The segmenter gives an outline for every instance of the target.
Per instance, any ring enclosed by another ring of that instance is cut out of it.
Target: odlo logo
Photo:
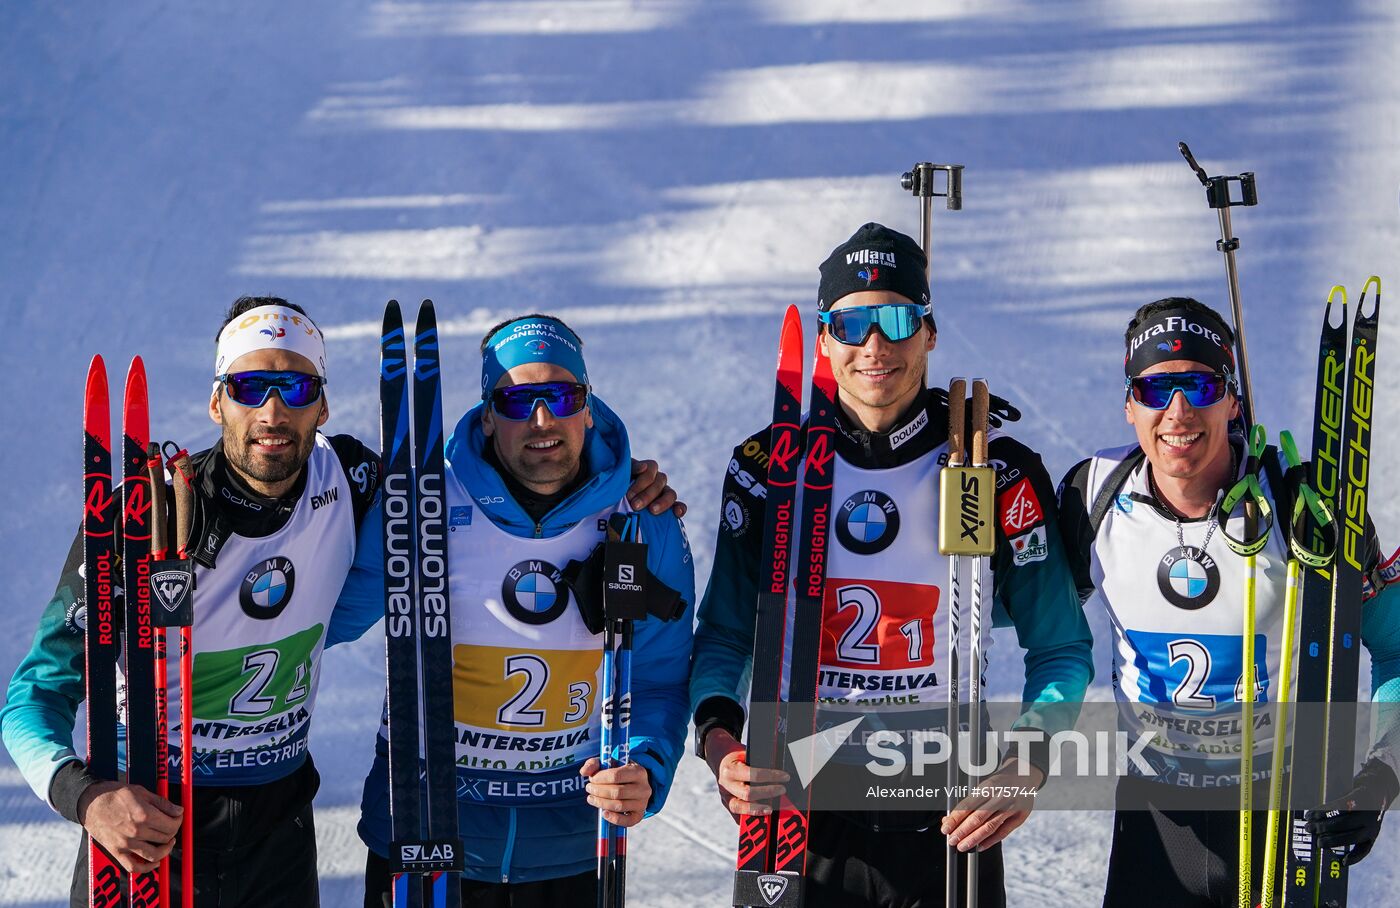
[[[980,545],[979,533],[985,523],[978,518],[979,504],[982,492],[978,478],[974,473],[963,473],[960,478],[959,513],[961,531],[960,538],[969,541],[975,545]]]

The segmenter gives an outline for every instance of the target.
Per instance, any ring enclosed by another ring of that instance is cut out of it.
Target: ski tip
[[[143,359],[140,355],[135,355],[132,359],[129,366],[127,382],[128,389],[139,386],[144,388],[146,380],[146,372]]]
[[[398,317],[400,310],[400,305],[396,299],[389,299],[385,306],[385,315],[386,319],[389,318],[392,312],[394,317]]]
[[[1363,288],[1362,294],[1363,298],[1374,286],[1374,294],[1378,297],[1381,290],[1381,280],[1379,276],[1373,274],[1369,276]]]
[[[90,361],[86,382],[89,396],[98,389],[105,394],[107,387],[107,374],[104,358],[99,354],[95,354]]]

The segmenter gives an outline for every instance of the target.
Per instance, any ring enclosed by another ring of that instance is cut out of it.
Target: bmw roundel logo
[[[246,573],[240,586],[239,600],[244,613],[255,619],[272,619],[281,614],[292,598],[295,584],[295,568],[289,558],[279,556],[259,562]]]
[[[1159,562],[1157,573],[1157,582],[1162,595],[1172,604],[1179,608],[1193,610],[1201,608],[1213,601],[1220,587],[1220,571],[1214,559],[1199,548],[1188,546],[1178,546],[1168,551]]]
[[[857,554],[868,555],[878,553],[892,544],[898,532],[900,520],[898,509],[892,499],[881,491],[867,490],[854,493],[842,504],[836,520],[837,537],[845,548]]]
[[[539,625],[548,623],[559,617],[569,605],[569,592],[567,583],[558,569],[547,561],[527,560],[518,563],[508,570],[502,584],[502,601],[511,616],[526,624]]]

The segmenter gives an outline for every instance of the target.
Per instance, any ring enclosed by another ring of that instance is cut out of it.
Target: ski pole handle
[[[979,467],[988,465],[988,433],[989,393],[987,381],[981,378],[974,378],[972,384],[972,417],[971,464]]]
[[[166,464],[173,476],[172,491],[174,501],[175,523],[174,541],[177,557],[186,558],[192,522],[194,499],[194,477],[192,463],[186,449],[181,449],[168,458]]]
[[[963,378],[955,378],[950,381],[947,400],[949,424],[948,429],[948,465],[956,467],[963,463],[965,448],[965,414],[967,381]]]
[[[155,560],[163,559],[167,553],[169,543],[167,517],[167,501],[162,458],[159,445],[152,441],[148,447],[147,472],[152,500],[151,515],[151,557]]]

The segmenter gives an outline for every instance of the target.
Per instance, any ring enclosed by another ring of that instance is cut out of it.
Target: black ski
[[[1374,395],[1375,362],[1380,308],[1380,279],[1372,276],[1364,286],[1354,317],[1347,370],[1345,422],[1340,463],[1341,503],[1338,513],[1340,527],[1330,639],[1324,802],[1339,798],[1351,789],[1355,773],[1355,743],[1363,579],[1367,554],[1367,504]],[[1319,876],[1318,904],[1327,908],[1341,908],[1347,904],[1347,848],[1325,851]],[[1366,312],[1367,292],[1374,291],[1374,303],[1369,316]]]
[[[1294,724],[1288,822],[1285,832],[1286,859],[1283,889],[1285,908],[1313,908],[1317,866],[1311,836],[1306,830],[1305,810],[1322,803],[1322,772],[1325,728],[1320,707],[1327,697],[1329,637],[1333,572],[1331,565],[1320,568],[1303,567],[1298,645],[1298,670],[1295,700],[1299,705]],[[1312,487],[1336,511],[1339,501],[1338,468],[1341,452],[1346,365],[1347,307],[1344,288],[1334,287],[1328,299],[1320,336],[1310,467]],[[1334,298],[1340,296],[1340,303],[1334,320]],[[1321,549],[1321,540],[1314,539],[1315,548]]]
[[[437,336],[432,304],[424,301],[415,331],[412,395],[402,317],[396,300],[386,306],[381,339],[381,430],[387,658],[392,887],[394,908],[423,905],[422,877],[430,879],[433,908],[454,908],[461,903],[457,875],[462,869],[462,846],[458,837],[450,624],[443,488],[443,443]]]

